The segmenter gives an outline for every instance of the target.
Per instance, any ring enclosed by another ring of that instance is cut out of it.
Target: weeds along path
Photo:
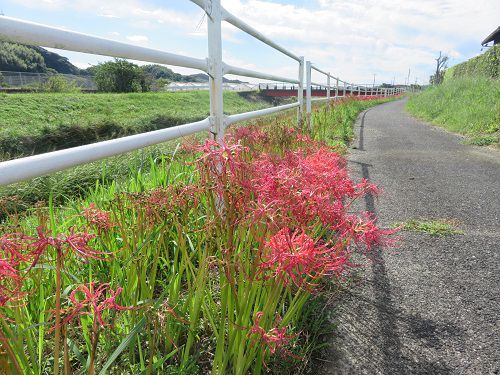
[[[365,200],[366,209],[377,214],[383,226],[418,218],[454,219],[463,233],[437,237],[425,233],[401,232],[400,248],[384,252],[362,271],[366,276],[360,284],[345,291],[331,311],[332,319],[338,325],[329,352],[319,364],[321,374],[491,374],[500,372],[500,328],[497,321],[500,308],[500,152],[460,144],[460,137],[410,118],[404,111],[405,100],[384,104],[368,110],[359,118],[355,131],[357,136],[350,157],[350,168],[354,176],[368,178],[385,189],[380,199],[368,196]]]

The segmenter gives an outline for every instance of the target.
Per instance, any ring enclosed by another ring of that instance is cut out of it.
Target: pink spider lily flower
[[[78,316],[85,315],[93,317],[103,329],[107,325],[104,320],[103,314],[106,310],[123,311],[136,309],[136,307],[127,307],[117,304],[116,299],[123,290],[123,288],[118,287],[114,292],[108,283],[102,284],[96,287],[95,283],[90,283],[88,284],[83,284],[79,286],[71,292],[68,298],[70,302],[73,306],[66,310],[66,316],[63,321],[63,324],[67,324],[74,318]]]
[[[287,354],[291,354],[286,348],[289,344],[291,339],[297,336],[295,335],[286,335],[287,330],[286,326],[282,328],[274,327],[269,330],[265,330],[260,324],[264,314],[263,312],[257,312],[254,321],[254,325],[250,327],[247,336],[252,340],[252,345],[259,344],[263,346],[265,350],[272,354],[276,353],[278,351]]]
[[[230,134],[228,139],[233,143],[243,142],[249,145],[262,145],[269,141],[268,135],[256,126],[248,126],[246,127],[238,127]]]
[[[116,225],[110,221],[110,213],[96,208],[95,203],[91,203],[88,207],[83,209],[82,215],[86,220],[89,226],[94,227],[98,230],[98,233],[109,230]]]
[[[262,262],[258,265],[259,273],[263,274],[264,279],[274,278],[287,286],[291,283],[295,284],[299,288],[304,288],[311,291],[317,285],[312,282],[326,275],[341,274],[347,261],[347,255],[342,251],[330,247],[325,244],[321,245],[308,236],[303,232],[296,231],[292,232],[289,228],[283,228],[268,240],[262,255]]]
[[[30,269],[38,263],[39,259],[47,250],[50,247],[54,248],[61,256],[64,256],[67,252],[71,250],[85,261],[86,263],[89,258],[100,260],[106,260],[106,255],[109,255],[113,253],[99,251],[94,249],[89,246],[89,242],[97,236],[95,234],[83,233],[75,233],[74,228],[70,228],[70,233],[66,235],[61,233],[54,237],[55,236],[46,235],[41,227],[37,227],[37,237],[25,237],[28,239],[33,241],[27,245],[32,249],[31,255],[33,259]]]
[[[348,215],[346,220],[343,224],[343,234],[345,238],[352,238],[356,244],[364,246],[367,252],[379,246],[382,247],[394,247],[397,242],[397,238],[392,240],[389,236],[399,231],[399,228],[391,229],[387,229],[381,228],[376,225],[376,217],[372,214],[368,212],[364,212],[360,216],[352,215]]]
[[[4,259],[0,259],[0,307],[5,306],[9,301],[18,299],[22,297],[23,293],[20,292],[22,282],[22,278],[19,274],[19,272],[12,263],[8,260]]]
[[[10,258],[11,264],[16,264],[22,261],[27,261],[27,255],[23,255],[22,251],[25,247],[24,236],[20,234],[5,234],[0,237],[0,250],[3,255]]]

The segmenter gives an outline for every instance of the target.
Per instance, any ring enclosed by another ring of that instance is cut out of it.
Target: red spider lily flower
[[[116,225],[110,221],[110,213],[96,208],[95,203],[91,203],[88,208],[83,209],[82,215],[87,221],[88,225],[97,228],[99,234],[103,231],[107,231]]]
[[[11,264],[16,264],[20,261],[27,261],[27,256],[22,254],[21,252],[25,246],[24,240],[24,236],[20,234],[6,234],[0,237],[0,249],[4,256],[9,257]]]
[[[111,289],[109,284],[105,283],[96,287],[94,282],[87,285],[83,284],[79,286],[71,292],[68,298],[73,306],[66,310],[66,316],[62,323],[67,325],[74,317],[84,315],[92,316],[99,324],[102,328],[107,325],[104,320],[103,314],[106,310],[123,311],[136,309],[136,307],[128,307],[122,306],[116,303],[116,299],[123,290],[124,289],[119,287],[114,291]]]
[[[355,194],[355,196],[364,196],[370,194],[375,196],[380,194],[381,193],[381,189],[367,180],[363,178],[359,183],[354,186]]]
[[[296,335],[286,335],[287,329],[286,327],[281,328],[275,327],[267,331],[260,325],[264,314],[263,312],[257,312],[254,321],[254,325],[250,328],[247,336],[251,338],[253,346],[259,342],[271,355],[278,351],[288,354],[291,353],[286,348],[292,338],[296,337]]]
[[[19,274],[19,272],[12,263],[5,259],[0,259],[0,308],[6,305],[8,301],[18,299],[24,294],[19,291],[21,290],[22,278]]]
[[[108,259],[103,255],[109,255],[113,253],[107,252],[98,251],[94,249],[89,246],[89,242],[97,236],[95,234],[85,233],[75,233],[72,228],[69,234],[64,237],[64,242],[68,248],[72,250],[87,262],[89,258],[100,260]]]
[[[381,228],[376,225],[376,218],[372,213],[364,212],[360,216],[352,215],[348,215],[346,220],[343,225],[344,235],[347,238],[352,238],[357,245],[362,245],[369,251],[378,246],[385,247],[393,247],[397,244],[397,239],[390,239],[389,236],[399,231],[399,228],[391,229],[385,229]]]
[[[61,233],[54,237],[46,235],[41,227],[37,227],[37,237],[25,237],[28,239],[34,241],[28,244],[28,246],[33,249],[31,255],[34,259],[30,268],[34,267],[38,263],[39,259],[47,250],[49,246],[53,248],[63,257],[67,251],[71,250],[74,252],[86,262],[87,262],[89,258],[100,260],[106,260],[105,255],[109,255],[113,253],[98,251],[89,246],[89,242],[97,235],[86,233],[75,233],[74,228],[70,228],[70,233],[66,235]]]
[[[269,141],[269,136],[255,125],[245,127],[239,127],[235,129],[228,139],[233,143],[237,143],[241,141],[249,145],[263,145]]]
[[[214,141],[206,141],[204,144],[199,146],[198,151],[203,152],[202,156],[198,158],[197,163],[202,178],[201,185],[209,189],[213,189],[219,199],[224,200],[226,206],[236,210],[242,211],[249,200],[250,186],[250,181],[249,179],[251,164],[244,158],[249,149],[239,144],[229,145],[220,145]]]
[[[343,203],[346,198],[355,197],[355,189],[346,169],[344,159],[337,154],[325,148],[321,148],[309,155],[304,155],[304,149],[286,153],[283,158],[276,159],[266,155],[261,156],[253,165],[253,177],[251,184],[254,196],[265,206],[273,202],[273,208],[281,208],[283,221],[280,226],[295,226],[306,227],[319,220],[326,226],[332,228],[338,225],[345,210]],[[280,216],[274,212],[272,216]]]
[[[309,290],[315,286],[311,281],[326,275],[341,274],[347,261],[347,255],[337,249],[329,247],[325,244],[321,245],[308,236],[303,232],[296,231],[294,232],[287,228],[283,228],[276,234],[270,238],[266,245],[264,252],[262,256],[263,260],[258,266],[265,279],[275,278],[281,282],[286,286],[291,282],[300,288],[305,288]],[[272,276],[268,275],[270,270]]]

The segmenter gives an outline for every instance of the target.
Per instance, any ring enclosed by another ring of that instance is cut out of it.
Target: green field
[[[5,159],[17,156],[50,151],[132,134],[164,128],[206,118],[209,114],[209,98],[208,91],[172,93],[165,92],[157,93],[103,94],[62,93],[0,94],[0,147]],[[226,92],[224,96],[225,107],[227,114],[231,114],[259,109],[272,105],[257,95],[244,96],[234,92]]]
[[[500,81],[479,76],[477,77],[463,77],[450,79],[439,85],[431,87],[421,93],[410,98],[407,105],[407,110],[416,117],[429,121],[448,130],[468,136],[467,143],[479,145],[499,144],[500,108]]]

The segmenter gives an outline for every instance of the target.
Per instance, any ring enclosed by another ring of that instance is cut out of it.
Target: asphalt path
[[[343,292],[328,312],[337,327],[328,348],[313,373],[322,374],[500,374],[500,151],[461,144],[461,137],[414,119],[404,111],[405,99],[373,107],[361,115],[355,127],[357,136],[349,157],[349,166],[354,178],[367,178],[384,189],[380,198],[366,197],[359,208],[375,212],[382,226],[417,218],[440,218],[456,220],[463,233],[442,237],[433,237],[425,233],[401,232],[399,248],[383,251],[362,269],[362,281]]]

